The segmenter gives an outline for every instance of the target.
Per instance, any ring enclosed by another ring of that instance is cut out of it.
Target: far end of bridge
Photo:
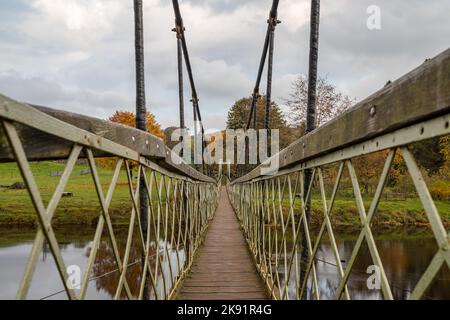
[[[237,218],[232,207],[226,190],[222,189],[220,193],[219,205],[214,219],[211,223],[204,242],[195,260],[190,274],[183,283],[177,298],[184,300],[265,300],[269,298],[266,288],[258,273],[242,232]]]

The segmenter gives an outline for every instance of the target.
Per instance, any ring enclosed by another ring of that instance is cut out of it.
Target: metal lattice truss
[[[17,299],[26,299],[44,242],[48,243],[63,285],[69,299],[85,299],[86,293],[102,236],[106,231],[112,248],[117,270],[120,276],[115,293],[115,299],[121,299],[125,297],[129,299],[173,299],[178,285],[190,269],[197,249],[201,243],[209,222],[213,216],[217,205],[218,193],[218,185],[210,181],[203,181],[169,171],[142,157],[135,151],[49,117],[43,122],[38,121],[42,114],[33,108],[9,100],[0,107],[1,132],[6,136],[6,144],[17,163],[30,196],[38,218],[39,226],[17,295]],[[79,157],[87,158],[101,209],[98,222],[81,285],[81,289],[76,291],[71,288],[69,277],[52,224],[52,220]],[[72,145],[64,171],[49,203],[45,206],[31,169],[26,150],[16,125],[29,126],[35,130],[54,135]],[[124,252],[120,252],[110,215],[110,208],[120,173],[126,170],[131,206],[128,235]],[[106,195],[103,191],[94,156],[99,150],[109,153],[118,159]],[[140,283],[138,292],[132,292],[126,276],[130,262],[130,254],[132,247],[137,245],[142,254]],[[145,227],[141,224],[140,207],[140,183],[133,183],[131,164],[137,169],[137,181],[145,180],[145,191],[148,208]],[[38,120],[33,122],[26,113],[33,114]],[[15,110],[9,113],[11,106]],[[96,142],[93,148],[92,141]]]
[[[445,229],[437,209],[414,157],[407,147],[412,143],[449,134],[449,115],[444,115],[379,137],[308,161],[284,170],[273,176],[261,176],[244,181],[238,181],[228,186],[231,201],[240,220],[258,269],[274,299],[320,299],[318,276],[316,268],[319,261],[318,254],[322,240],[328,234],[339,278],[339,284],[335,294],[335,299],[351,299],[347,285],[354,268],[356,259],[364,244],[366,243],[374,264],[379,267],[382,293],[385,299],[394,299],[374,238],[371,227],[397,151],[402,156],[428,219],[439,249],[410,296],[411,299],[421,299],[444,264],[450,267],[450,236]],[[361,229],[358,239],[345,269],[341,261],[331,219],[336,198],[345,169],[349,175],[359,216]],[[353,158],[385,150],[389,150],[368,212],[365,208],[357,174],[353,164]],[[313,243],[311,227],[308,223],[306,206],[310,203],[313,185],[319,186],[323,216],[323,222],[317,237]],[[325,166],[338,165],[331,198],[327,198],[324,182],[324,174]],[[312,170],[313,182],[305,191],[304,180],[305,170]]]

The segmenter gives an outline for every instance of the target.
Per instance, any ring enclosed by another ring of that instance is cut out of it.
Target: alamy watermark
[[[375,265],[372,265],[368,267],[366,272],[369,276],[367,280],[367,288],[370,290],[380,290],[381,288],[381,270],[379,266]]]
[[[68,274],[67,283],[67,287],[72,290],[80,290],[81,288],[81,268],[76,265],[72,265],[67,267],[67,276]]]
[[[382,25],[381,8],[377,5],[370,5],[367,9],[366,11],[369,16],[366,23],[368,29],[371,30],[380,30],[382,29]]]

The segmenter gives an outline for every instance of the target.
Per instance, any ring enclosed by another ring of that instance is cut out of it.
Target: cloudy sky
[[[15,99],[105,118],[118,109],[134,110],[134,41],[132,0],[0,0],[0,92]],[[327,77],[343,92],[359,100],[383,87],[386,82],[397,78],[449,47],[450,24],[448,20],[449,0],[322,0],[322,15],[320,53],[320,74]],[[254,83],[266,27],[271,0],[179,0],[187,29],[187,38],[206,128],[219,129],[224,127],[227,111],[235,100],[251,94]],[[148,107],[164,127],[178,124],[178,115],[175,35],[171,30],[174,26],[173,11],[170,0],[144,0],[145,8],[146,71]],[[307,74],[309,31],[309,0],[281,0],[279,18],[284,22],[277,28],[273,96],[280,104],[289,94],[291,83],[298,74]],[[377,5],[381,10],[381,30],[368,30],[367,25],[367,7]]]

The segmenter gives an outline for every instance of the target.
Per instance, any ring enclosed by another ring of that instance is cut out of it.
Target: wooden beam
[[[183,175],[194,180],[213,183],[213,179],[204,175],[185,163],[179,165],[173,164],[171,153],[162,140],[154,136],[136,129],[94,118],[43,107],[33,107],[27,104],[21,103],[7,97],[0,95],[0,119],[13,122],[17,129],[29,161],[58,160],[67,159],[74,144],[82,145],[92,149],[96,157],[120,157],[131,160],[140,161],[144,158],[171,172]],[[15,161],[7,142],[5,136],[0,127],[0,162],[11,162]]]
[[[165,145],[163,140],[155,136],[128,126],[96,118],[78,114],[59,110],[41,106],[31,105],[35,108],[55,118],[67,123],[71,124],[76,127],[87,131],[104,138],[115,142],[121,145],[129,148],[148,158],[154,159],[165,158]]]
[[[280,169],[286,169],[305,162],[309,160],[388,133],[446,114],[450,112],[450,48],[433,59],[425,61],[422,65],[394,82],[388,84],[381,90],[357,104],[352,108],[337,118],[298,140],[279,154]],[[258,167],[247,175],[238,179],[234,183],[250,181],[261,176],[261,167]]]

